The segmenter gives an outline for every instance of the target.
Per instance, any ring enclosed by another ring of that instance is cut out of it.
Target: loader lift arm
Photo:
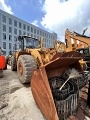
[[[86,47],[90,46],[90,37],[88,36],[82,35],[76,32],[72,32],[68,29],[66,29],[65,33],[66,47],[70,47],[72,50],[72,44],[71,39],[75,40],[74,41],[73,40],[75,49],[83,47],[81,46],[82,47],[78,46],[80,47],[77,46],[82,44],[82,46],[83,44],[85,48]],[[77,42],[79,41],[81,44],[79,44]]]

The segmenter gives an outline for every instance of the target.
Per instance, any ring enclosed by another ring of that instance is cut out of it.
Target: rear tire
[[[11,70],[13,71],[17,71],[17,65],[15,56],[12,56],[11,61]]]
[[[29,83],[31,79],[33,71],[33,70],[37,68],[37,64],[35,58],[34,60],[33,56],[29,55],[23,55],[19,56],[19,58],[17,64],[17,71],[19,78],[20,82],[23,83]]]

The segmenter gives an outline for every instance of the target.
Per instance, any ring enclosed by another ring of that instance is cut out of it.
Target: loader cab
[[[21,51],[25,51],[26,48],[32,48],[30,49],[37,48],[39,44],[39,40],[35,38],[33,38],[29,36],[18,36],[17,43],[17,49],[20,49]]]

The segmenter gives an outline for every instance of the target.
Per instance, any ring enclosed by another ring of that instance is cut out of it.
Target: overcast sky
[[[90,0],[69,0],[66,2],[62,2],[61,4],[60,0],[0,0],[0,9],[1,9],[11,14],[35,25],[41,28],[51,32],[56,32],[58,34],[58,38],[60,41],[64,41],[64,34],[66,29],[69,28],[70,30],[78,32],[82,34],[83,30],[83,29],[88,28],[88,29],[85,34],[90,36],[90,12],[89,14],[90,8]]]

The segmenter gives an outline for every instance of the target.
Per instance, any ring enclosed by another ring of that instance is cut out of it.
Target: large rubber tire
[[[11,61],[11,70],[13,71],[17,71],[17,64],[15,56],[12,56]]]
[[[37,64],[36,61],[33,56],[29,55],[22,55],[20,56],[19,57],[19,58],[17,62],[17,71],[19,78],[20,82],[23,83],[29,83],[31,79],[33,71],[33,70],[37,68]],[[20,70],[21,70],[21,71],[20,72]]]

